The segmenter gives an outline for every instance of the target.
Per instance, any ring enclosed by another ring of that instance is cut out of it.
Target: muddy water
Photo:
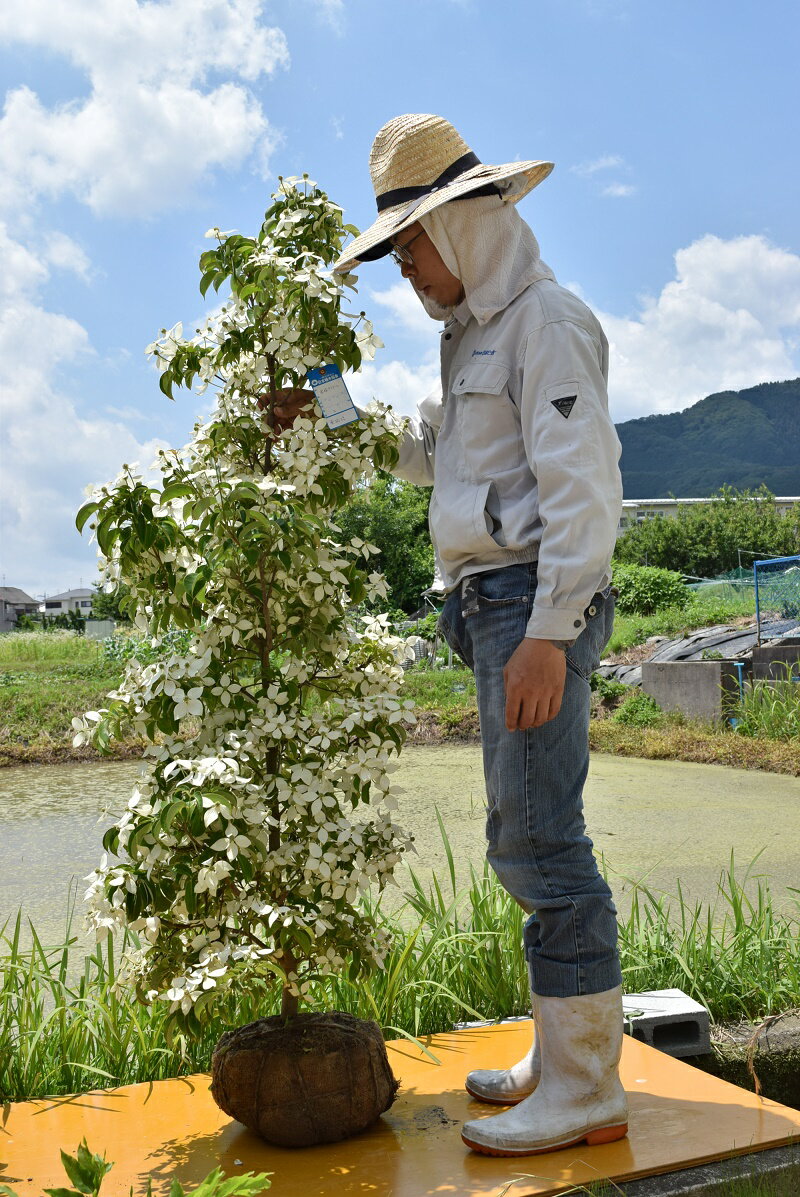
[[[634,883],[642,882],[655,891],[673,893],[679,877],[687,899],[714,902],[718,879],[733,850],[740,874],[760,852],[753,872],[768,878],[779,907],[787,909],[794,903],[788,887],[800,887],[800,782],[797,778],[676,762],[643,761],[597,754],[593,756],[586,792],[587,826],[623,910],[627,908]],[[56,942],[62,934],[68,893],[83,892],[82,880],[100,859],[102,833],[124,807],[139,766],[135,762],[102,765],[30,767],[0,770],[0,924],[21,906],[47,942]],[[480,749],[476,746],[424,746],[407,748],[394,779],[401,788],[400,819],[416,836],[416,851],[409,864],[424,882],[434,874],[449,886],[446,857],[435,814],[439,809],[452,846],[460,883],[467,880],[470,863],[482,868],[484,803]]]

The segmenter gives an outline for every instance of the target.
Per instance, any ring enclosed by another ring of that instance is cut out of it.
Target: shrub
[[[428,640],[432,640],[436,638],[439,615],[438,611],[432,611],[417,622],[415,629],[416,634]]]
[[[612,717],[616,721],[631,726],[644,728],[658,725],[664,716],[661,709],[652,697],[639,691],[635,691],[622,703]]]
[[[590,687],[592,691],[597,693],[602,700],[613,700],[620,698],[624,695],[629,694],[630,688],[624,683],[611,678],[607,678],[598,673],[593,673],[590,679]]]
[[[665,607],[685,608],[689,602],[691,593],[685,587],[681,575],[670,570],[647,566],[614,563],[612,580],[619,591],[617,606],[622,613],[646,615]]]
[[[401,425],[379,406],[334,429],[313,408],[281,433],[276,410],[283,387],[300,388],[310,367],[354,369],[380,345],[369,322],[341,306],[354,277],[330,275],[346,234],[339,207],[307,180],[282,180],[256,238],[210,230],[219,245],[201,255],[201,294],[229,283],[234,297],[189,341],[178,324],[148,348],[161,365],[161,390],[167,395],[198,380],[217,389],[217,402],[185,448],[159,453],[160,485],[149,485],[130,465],[79,510],[77,527],[92,523],[104,562],[103,581],[128,586],[126,606],[151,647],[179,628],[190,633],[188,646],[141,668],[138,647],[108,705],[74,720],[76,748],[88,742],[101,751],[132,734],[146,739],[146,763],[124,815],[103,837],[108,856],[90,878],[90,922],[99,936],[126,927],[141,939],[126,955],[126,974],[143,1003],[169,1003],[170,1030],[199,1031],[203,1020],[228,991],[281,990],[283,1015],[291,1019],[316,978],[346,969],[352,981],[383,964],[390,946],[355,901],[368,886],[385,887],[410,840],[389,814],[395,804],[387,767],[405,739],[407,714],[398,696],[406,647],[387,631],[385,616],[360,617],[357,607],[385,601],[386,583],[368,562],[378,550],[358,537],[338,544],[332,514],[351,498],[359,480],[396,462]]]

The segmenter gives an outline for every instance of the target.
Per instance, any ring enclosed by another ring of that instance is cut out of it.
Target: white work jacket
[[[420,404],[405,433],[395,474],[413,483],[433,486],[429,525],[437,562],[434,588],[447,593],[466,575],[538,559],[536,599],[525,635],[541,639],[574,641],[585,626],[584,612],[593,594],[610,582],[610,562],[621,510],[620,444],[607,408],[608,345],[600,324],[584,303],[550,279],[539,279],[482,326],[463,303],[443,329],[441,345],[441,386]]]

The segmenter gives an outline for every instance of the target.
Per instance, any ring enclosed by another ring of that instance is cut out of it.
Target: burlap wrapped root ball
[[[272,1145],[296,1147],[339,1141],[364,1130],[392,1105],[398,1088],[378,1025],[342,1012],[301,1013],[287,1022],[281,1015],[259,1020],[222,1035],[212,1057],[212,1095],[219,1107]]]

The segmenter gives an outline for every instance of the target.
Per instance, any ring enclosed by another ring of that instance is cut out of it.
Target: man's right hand
[[[274,427],[277,432],[281,432],[291,427],[298,416],[302,415],[311,414],[314,398],[312,391],[302,389],[284,388],[277,391],[273,411]],[[264,409],[268,409],[270,401],[269,393],[259,396],[259,405]]]

